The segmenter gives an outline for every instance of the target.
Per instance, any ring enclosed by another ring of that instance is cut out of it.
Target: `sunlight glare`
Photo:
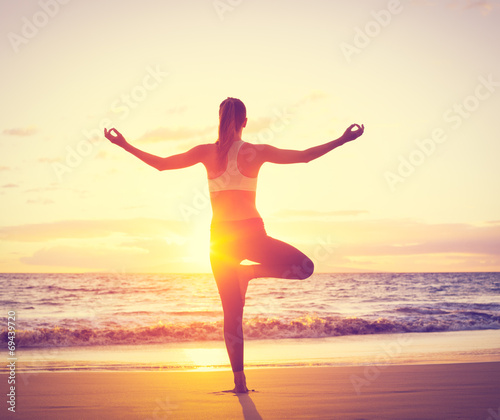
[[[184,350],[186,356],[198,370],[208,371],[215,370],[223,366],[227,366],[227,354],[224,348],[223,347],[219,348],[209,348],[187,349]]]

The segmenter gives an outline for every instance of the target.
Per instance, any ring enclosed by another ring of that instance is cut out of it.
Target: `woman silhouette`
[[[197,145],[187,152],[163,158],[142,151],[129,144],[116,129],[104,130],[105,137],[151,166],[159,170],[179,169],[201,163],[206,167],[213,215],[210,227],[210,262],[222,303],[224,318],[224,337],[234,377],[235,388],[231,391],[238,393],[248,392],[243,363],[243,340],[242,321],[246,290],[250,279],[265,277],[293,279],[305,279],[312,275],[314,268],[312,260],[295,247],[267,235],[263,221],[255,207],[257,177],[260,168],[265,161],[278,164],[307,163],[364,134],[364,125],[352,124],[339,139],[301,151],[281,149],[265,144],[253,144],[241,140],[242,132],[247,122],[245,105],[238,99],[229,97],[220,104],[218,140],[214,143]],[[240,263],[246,259],[258,264],[246,265]]]

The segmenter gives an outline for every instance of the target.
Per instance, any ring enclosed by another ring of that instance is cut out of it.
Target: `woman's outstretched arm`
[[[126,141],[122,134],[113,128],[109,130],[104,129],[104,136],[113,143],[121,147],[147,164],[161,171],[166,170],[184,168],[195,164],[201,162],[204,155],[203,150],[204,145],[198,145],[186,152],[168,157],[161,157],[147,153],[133,146]]]
[[[295,150],[280,149],[266,144],[263,148],[261,146],[263,162],[268,162],[281,164],[300,163],[306,163],[317,158],[346,143],[354,140],[363,134],[364,130],[364,125],[354,124],[347,128],[347,129],[341,137],[324,144],[312,147],[301,151]]]
[[[364,130],[364,125],[353,124],[349,126],[341,137],[337,139],[324,144],[309,148],[304,151],[306,158],[306,162],[316,159],[336,148],[348,142],[352,141],[356,139],[363,134]]]

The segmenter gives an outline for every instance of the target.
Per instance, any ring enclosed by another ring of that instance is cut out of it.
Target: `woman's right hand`
[[[122,134],[118,132],[115,128],[110,129],[109,132],[105,127],[104,132],[104,134],[107,139],[113,143],[121,147],[124,147],[127,143],[125,139]]]

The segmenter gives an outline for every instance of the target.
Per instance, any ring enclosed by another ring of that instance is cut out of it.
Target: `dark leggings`
[[[314,268],[312,260],[296,248],[284,242],[268,236],[262,218],[253,218],[235,221],[212,222],[210,230],[210,260],[212,269],[221,299],[224,315],[224,337],[233,372],[243,371],[243,332],[242,328],[243,308],[244,304],[241,296],[237,274],[240,263],[245,259],[258,263],[255,267],[255,277],[268,277],[294,279],[305,279],[312,275]]]

